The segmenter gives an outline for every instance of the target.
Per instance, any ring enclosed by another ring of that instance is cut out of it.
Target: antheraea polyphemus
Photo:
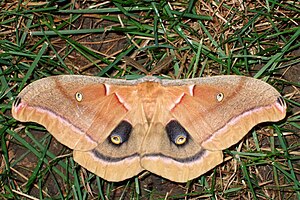
[[[149,171],[176,182],[184,182],[197,177],[224,161],[222,151],[236,143],[243,138],[252,127],[259,123],[267,121],[277,121],[285,117],[286,105],[282,97],[273,87],[262,81],[242,76],[220,76],[181,80],[163,80],[150,76],[132,81],[74,75],[62,75],[45,78],[34,82],[27,86],[18,96],[13,104],[12,111],[13,117],[21,121],[32,121],[42,124],[61,143],[74,150],[74,160],[90,171],[103,178],[110,181],[121,181],[136,175],[145,170]]]

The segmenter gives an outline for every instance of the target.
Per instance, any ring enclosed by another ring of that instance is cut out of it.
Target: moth
[[[137,175],[146,170],[175,182],[184,182],[198,177],[223,162],[223,150],[240,141],[256,124],[267,121],[277,121],[283,119],[286,113],[286,105],[282,96],[271,85],[259,80],[243,76],[230,75],[181,80],[162,80],[149,75],[137,80],[123,80],[77,75],[61,75],[44,78],[29,84],[18,96],[15,100],[12,107],[12,114],[15,119],[24,122],[35,122],[42,125],[60,142],[73,150],[74,160],[91,172],[109,181],[121,181]]]

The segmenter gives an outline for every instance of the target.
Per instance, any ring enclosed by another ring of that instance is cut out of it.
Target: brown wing
[[[240,76],[220,76],[215,77],[196,79],[193,86],[191,85],[190,93],[182,96],[176,105],[171,109],[171,113],[192,136],[203,148],[210,150],[222,150],[227,148],[236,143],[246,135],[252,127],[259,123],[267,121],[277,121],[285,118],[286,106],[283,99],[277,91],[273,87],[262,81],[252,78]],[[172,94],[172,91],[167,92]]]
[[[21,121],[33,121],[41,124],[59,141],[63,144],[74,150],[74,159],[85,168],[108,180],[119,181],[134,176],[143,170],[140,164],[140,155],[139,153],[144,135],[146,132],[143,119],[145,119],[139,103],[133,105],[123,102],[122,97],[117,95],[118,89],[113,91],[111,85],[104,83],[107,79],[96,78],[84,76],[56,76],[39,80],[31,84],[20,93],[13,105],[12,112],[14,117]],[[129,88],[125,88],[125,91],[130,94],[130,89],[134,89],[134,85]]]
[[[236,76],[222,76],[220,77],[215,77],[173,82],[168,81],[162,82],[163,85],[161,94],[158,98],[158,103],[153,120],[147,133],[143,146],[142,166],[146,169],[176,182],[184,182],[199,176],[222,162],[222,150],[227,148],[236,143],[245,136],[252,127],[259,123],[266,121],[277,121],[285,117],[286,106],[280,94],[271,86],[261,81],[251,78]]]

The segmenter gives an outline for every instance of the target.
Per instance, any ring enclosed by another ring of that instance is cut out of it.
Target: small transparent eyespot
[[[222,93],[218,93],[216,96],[217,101],[220,102],[223,100],[224,96],[224,94]]]
[[[185,143],[187,139],[184,135],[180,135],[176,138],[175,142],[177,145],[181,145]]]
[[[122,141],[120,136],[118,135],[112,135],[111,137],[111,141],[112,143],[118,145],[119,143],[120,145]]]
[[[75,97],[78,102],[81,102],[83,98],[83,95],[81,93],[77,92],[76,91]]]

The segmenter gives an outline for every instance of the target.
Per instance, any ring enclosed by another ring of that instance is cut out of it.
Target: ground
[[[1,114],[0,123],[1,145],[0,171],[1,199],[39,199],[43,198],[68,199],[293,199],[299,198],[299,137],[300,97],[299,93],[300,79],[299,52],[299,1],[281,1],[253,2],[225,1],[221,2],[187,1],[158,2],[152,1],[116,1],[96,3],[92,1],[25,2],[3,1],[0,13],[0,42]],[[149,172],[145,172],[127,181],[111,183],[101,179],[73,162],[71,150],[57,142],[43,127],[33,123],[21,123],[12,118],[10,109],[12,102],[24,85],[46,76],[61,74],[80,74],[116,78],[136,79],[145,73],[125,63],[123,57],[128,56],[134,59],[149,71],[167,55],[174,55],[174,61],[155,75],[166,78],[177,79],[228,74],[234,74],[250,76],[264,80],[276,88],[284,97],[288,105],[287,116],[284,120],[274,123],[264,123],[257,126],[240,142],[224,151],[225,162],[216,167],[197,179],[181,184],[171,182]]]

